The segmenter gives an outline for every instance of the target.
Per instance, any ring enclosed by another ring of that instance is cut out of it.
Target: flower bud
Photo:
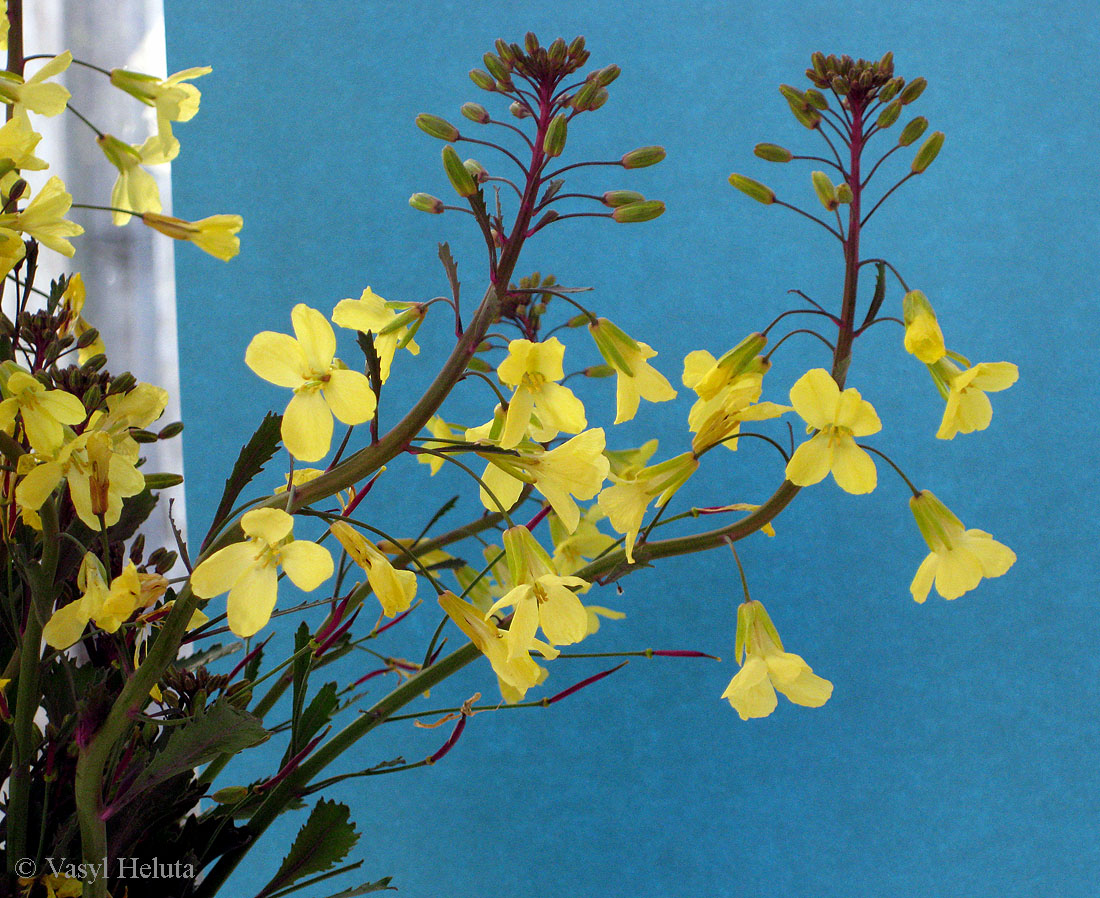
[[[890,102],[896,95],[901,88],[904,82],[902,78],[894,78],[887,82],[879,91],[878,98],[881,102],[886,103]]]
[[[486,69],[498,83],[510,81],[510,73],[500,58],[491,53],[486,53],[483,57],[483,61]]]
[[[441,117],[429,114],[419,114],[415,120],[418,127],[423,131],[433,137],[449,142],[457,140],[460,134],[459,130],[453,125]]]
[[[518,119],[523,119],[531,116],[531,114],[528,109],[524,105],[517,101],[515,101],[510,104],[509,110],[512,115]]]
[[[579,111],[585,111],[589,109],[600,87],[593,81],[584,84],[572,98],[570,104],[573,108]]]
[[[823,53],[816,51],[811,55],[811,60],[814,70],[819,76],[823,76],[826,71],[826,59]]]
[[[568,53],[570,57],[575,57],[584,52],[585,44],[585,38],[582,36],[577,36],[570,44],[568,48]]]
[[[92,384],[84,394],[81,401],[85,408],[92,411],[98,407],[102,399],[102,390],[98,384]]]
[[[548,56],[551,61],[559,64],[565,61],[567,53],[567,47],[563,38],[557,37],[548,48]]]
[[[618,223],[636,223],[648,221],[657,218],[665,212],[665,204],[661,201],[647,200],[627,204],[617,208],[611,213],[611,217]]]
[[[168,473],[155,473],[145,475],[145,482],[147,487],[151,490],[156,490],[167,489],[181,484],[185,481],[181,475]]]
[[[598,86],[605,87],[618,78],[621,73],[621,69],[618,65],[612,64],[600,70],[596,76],[596,82]]]
[[[610,365],[604,364],[589,367],[582,370],[583,376],[591,378],[598,379],[610,377],[616,374],[616,369]]]
[[[478,189],[473,177],[466,169],[454,148],[448,144],[442,151],[442,158],[445,172],[452,186],[461,197],[470,197],[477,193]]]
[[[780,93],[787,99],[789,103],[796,104],[804,106],[808,104],[805,96],[802,92],[791,86],[786,84],[781,84],[779,88]]]
[[[409,200],[409,205],[414,209],[432,214],[442,214],[444,211],[444,205],[441,200],[427,193],[414,193]]]
[[[645,200],[644,195],[636,191],[624,190],[612,190],[604,193],[601,198],[602,203],[611,208],[617,208],[628,204],[640,202]]]
[[[474,178],[477,183],[484,183],[489,177],[487,170],[475,159],[470,158],[464,161],[464,166],[467,170]]]
[[[912,173],[923,173],[934,160],[942,147],[945,137],[944,133],[936,131],[923,144],[916,155],[911,166]]]
[[[651,166],[662,161],[667,154],[662,146],[646,146],[626,153],[621,160],[623,167],[629,169],[636,169]]]
[[[783,147],[778,145],[766,143],[756,144],[754,150],[754,154],[758,157],[767,161],[779,163],[785,163],[791,161],[793,155],[790,151]]]
[[[609,96],[608,91],[604,88],[599,88],[590,103],[588,111],[594,111],[602,107],[606,102]]]
[[[133,390],[137,383],[136,377],[130,371],[125,371],[113,378],[107,390],[108,395],[124,394]]]
[[[850,186],[847,182],[843,182],[836,186],[836,197],[839,204],[848,204],[852,202],[853,194]]]
[[[469,76],[475,85],[484,90],[492,92],[496,92],[496,86],[495,81],[490,74],[480,69],[471,69]]]
[[[922,116],[918,116],[908,123],[901,132],[898,142],[899,146],[909,146],[922,136],[928,125],[927,119]]]
[[[824,110],[828,108],[828,102],[824,95],[816,89],[811,88],[806,90],[804,96],[809,105],[818,110]]]
[[[534,54],[539,48],[539,43],[536,35],[533,32],[529,31],[525,34],[524,43],[525,47],[528,54]]]
[[[896,122],[900,115],[902,104],[900,99],[896,99],[884,107],[879,115],[876,123],[879,128],[887,128],[891,126]]]
[[[903,301],[903,316],[905,327],[904,346],[907,351],[926,364],[931,365],[939,361],[946,353],[942,332],[933,309],[923,292],[915,290],[906,294]]]
[[[839,96],[845,96],[848,91],[848,83],[839,75],[835,75],[832,79],[831,85],[834,92]]]
[[[835,187],[828,176],[819,170],[812,173],[812,180],[815,191],[819,200],[825,209],[829,211],[833,211],[837,209],[839,205]]]
[[[495,46],[498,55],[501,59],[503,63],[509,66],[513,65],[517,54],[515,50],[515,45],[510,45],[502,39],[498,38],[495,42]]]
[[[774,203],[776,198],[774,193],[770,188],[763,184],[739,174],[734,173],[729,176],[729,183],[734,187],[755,200],[766,205]]]
[[[470,120],[480,124],[484,124],[490,122],[490,117],[486,109],[479,104],[471,102],[466,102],[461,108],[462,115]]]
[[[89,328],[78,336],[76,343],[78,349],[86,348],[96,342],[99,338],[99,333],[97,329],[93,328]]]
[[[551,121],[544,136],[543,149],[546,154],[551,157],[559,157],[565,148],[567,136],[567,118],[563,113],[559,113]]]
[[[99,370],[106,364],[107,360],[106,354],[99,353],[87,359],[84,363],[80,365],[80,370],[85,373],[92,373]]]
[[[183,422],[174,422],[167,425],[157,433],[157,437],[161,440],[173,438],[179,435],[184,430],[184,426]]]
[[[902,105],[908,105],[917,99],[923,92],[927,85],[926,78],[920,77],[907,84],[901,92],[898,98]]]

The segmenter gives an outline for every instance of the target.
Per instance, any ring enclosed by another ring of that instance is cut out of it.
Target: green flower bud
[[[820,76],[824,76],[826,69],[826,59],[823,53],[816,51],[811,55],[811,62],[816,73]]]
[[[183,432],[184,428],[183,422],[174,422],[167,425],[157,433],[158,439],[163,440],[173,438]]]
[[[483,61],[487,70],[497,82],[508,82],[510,79],[510,73],[500,58],[491,53],[486,53],[483,57]]]
[[[515,101],[510,104],[509,110],[512,115],[518,119],[523,119],[531,116],[531,114],[525,106],[518,101]]]
[[[848,91],[848,84],[841,76],[835,75],[831,82],[833,91],[839,96],[845,96]]]
[[[879,115],[876,123],[879,128],[887,128],[891,126],[896,122],[900,115],[902,104],[900,99],[896,99],[884,107]]]
[[[459,129],[441,117],[429,114],[419,114],[415,120],[418,127],[423,131],[433,137],[449,142],[457,140],[460,135]]]
[[[98,407],[102,399],[102,390],[98,384],[92,384],[84,394],[81,401],[85,408],[89,410],[93,410]]]
[[[468,361],[467,366],[469,369],[483,373],[493,372],[496,369],[494,367],[484,360],[476,357],[473,357]]]
[[[478,189],[473,177],[466,169],[453,146],[447,145],[442,152],[442,158],[445,171],[452,186],[461,197],[470,197],[477,193]]]
[[[97,329],[93,328],[89,328],[78,337],[76,343],[78,349],[86,348],[96,341],[99,337],[99,333]]]
[[[567,47],[563,38],[559,37],[552,42],[547,51],[549,59],[557,64],[565,61],[567,53]]]
[[[793,155],[790,151],[783,147],[778,145],[766,143],[756,144],[754,150],[754,154],[758,157],[767,161],[779,163],[785,163],[791,161]]]
[[[837,209],[839,205],[835,187],[828,176],[823,172],[815,170],[812,174],[812,180],[815,191],[819,200],[825,209],[829,211],[833,211]]]
[[[441,200],[427,193],[414,193],[409,200],[409,205],[414,209],[432,214],[442,214],[444,211],[444,205]]]
[[[785,84],[781,84],[779,88],[780,93],[786,98],[789,103],[796,104],[804,106],[809,105],[806,96],[800,91],[792,86]]]
[[[235,804],[243,800],[248,796],[249,792],[248,788],[241,786],[233,786],[221,789],[217,791],[210,796],[214,801],[220,804]]]
[[[157,442],[157,435],[144,429],[132,428],[129,432],[134,441],[140,444],[147,444]]]
[[[597,89],[596,93],[589,106],[589,111],[597,110],[605,104],[608,98],[609,94],[606,89],[601,87]]]
[[[898,98],[903,105],[908,105],[917,99],[923,92],[927,85],[926,78],[920,77],[909,83],[901,92]]]
[[[763,184],[739,174],[734,173],[729,176],[729,181],[731,185],[753,199],[766,205],[774,203],[776,198],[774,193],[770,188]]]
[[[604,193],[601,198],[602,203],[611,208],[616,208],[645,200],[644,195],[636,191],[624,190],[612,190]]]
[[[652,220],[663,214],[665,210],[665,205],[662,201],[646,200],[628,204],[618,207],[611,213],[611,217],[618,223],[637,223]]]
[[[514,45],[510,45],[499,37],[495,42],[495,47],[498,55],[505,64],[509,66],[513,66],[516,56],[514,49]]]
[[[125,371],[112,379],[107,391],[108,395],[124,394],[133,390],[137,383],[136,377],[130,371]],[[90,364],[94,359],[85,364]]]
[[[806,90],[804,95],[807,102],[816,109],[820,110],[824,110],[828,108],[828,102],[826,98],[820,91],[812,88]]]
[[[836,186],[836,197],[839,204],[848,204],[852,202],[853,194],[850,186],[846,181]]]
[[[596,84],[600,87],[605,87],[618,78],[621,73],[621,68],[617,65],[612,64],[600,70],[596,75]]]
[[[539,43],[536,35],[533,32],[529,31],[525,34],[524,44],[528,54],[534,54],[539,48]]]
[[[590,324],[591,320],[588,314],[582,312],[569,319],[566,323],[566,327],[573,329],[581,327]]]
[[[484,124],[490,122],[490,117],[486,109],[479,104],[471,102],[466,102],[461,108],[462,115],[470,120],[480,124]]]
[[[579,111],[585,111],[590,108],[590,104],[594,99],[599,88],[595,82],[588,82],[582,86],[570,101],[570,105],[575,109]]]
[[[624,168],[633,169],[647,167],[661,162],[666,156],[665,148],[658,146],[647,146],[628,152],[622,157],[621,162]]]
[[[902,131],[899,137],[898,144],[901,146],[909,146],[922,136],[928,125],[927,119],[922,116],[918,116],[908,123]]]
[[[99,370],[106,364],[107,358],[105,354],[99,353],[86,360],[80,367],[81,371],[87,373],[91,373]]]
[[[605,378],[610,377],[616,374],[616,369],[610,365],[604,364],[591,366],[582,370],[583,376],[591,378]]]
[[[145,474],[145,486],[151,490],[159,490],[177,486],[183,483],[184,479],[181,475],[168,473]]]
[[[934,160],[942,147],[945,137],[944,133],[936,131],[923,144],[916,155],[911,166],[912,173],[923,173]]]
[[[489,73],[479,69],[472,69],[469,74],[471,79],[475,85],[484,90],[492,92],[496,92],[496,86],[495,81]]]
[[[487,170],[475,159],[470,158],[464,161],[464,166],[467,170],[474,178],[477,183],[482,183],[489,178]]]
[[[568,123],[566,117],[563,113],[559,113],[551,121],[544,136],[543,149],[546,154],[551,157],[556,157],[560,156],[566,145]]]
[[[568,53],[570,57],[575,57],[579,55],[584,51],[585,45],[585,38],[582,36],[577,36],[570,44],[568,48]]]

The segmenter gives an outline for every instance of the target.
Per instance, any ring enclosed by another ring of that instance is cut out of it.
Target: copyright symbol
[[[36,865],[34,859],[25,857],[18,860],[15,865],[15,871],[18,876],[25,878],[33,878],[36,873]]]

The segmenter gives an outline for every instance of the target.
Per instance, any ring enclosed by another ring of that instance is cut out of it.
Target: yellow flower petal
[[[833,453],[828,436],[824,433],[818,433],[808,441],[801,444],[796,450],[786,467],[786,477],[793,484],[804,487],[816,484],[825,478],[832,465]]]
[[[295,389],[305,381],[308,371],[305,356],[297,340],[286,334],[268,331],[255,334],[246,351],[245,362],[252,371],[263,379],[278,386]]]
[[[286,408],[281,427],[281,432],[286,449],[297,459],[308,462],[321,460],[329,451],[334,427],[332,413],[320,392],[306,390],[295,394]]]
[[[228,624],[232,632],[239,637],[246,638],[255,634],[267,624],[277,601],[277,572],[273,566],[250,567],[231,589],[227,600]]]
[[[307,592],[314,590],[332,575],[334,568],[332,557],[326,547],[304,540],[296,540],[279,549],[280,563],[290,580],[300,589]]]
[[[344,369],[333,369],[329,375],[329,381],[323,389],[324,398],[335,417],[345,424],[353,425],[367,422],[373,417],[376,406],[376,397],[370,385],[369,379],[362,373]]]
[[[262,508],[249,511],[242,516],[241,523],[242,529],[248,536],[260,539],[269,545],[273,545],[283,540],[292,533],[293,523],[293,517],[284,510],[275,508]]]
[[[330,324],[323,314],[300,302],[292,310],[292,325],[308,367],[318,373],[327,372],[333,361],[336,349],[335,335]]]
[[[792,387],[790,391],[791,404],[795,410],[811,427],[820,430],[836,422],[837,407],[840,401],[840,391],[836,383],[828,372],[820,368],[807,371]]]
[[[836,484],[850,494],[865,494],[873,491],[877,482],[877,473],[875,465],[869,454],[858,447],[851,436],[835,439],[831,468]]]
[[[257,547],[249,542],[239,542],[221,549],[200,563],[193,571],[190,580],[192,591],[201,598],[212,598],[229,591],[245,572],[256,563]]]

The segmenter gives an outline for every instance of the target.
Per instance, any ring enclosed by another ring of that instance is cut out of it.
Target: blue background
[[[993,426],[945,444],[933,438],[943,406],[921,366],[901,351],[899,329],[883,324],[859,342],[849,381],[875,403],[885,427],[873,443],[894,455],[919,486],[933,490],[970,526],[990,531],[1020,556],[1011,573],[954,602],[913,603],[907,585],[926,551],[906,506],[906,490],[883,463],[876,493],[852,498],[828,483],[803,492],[777,522],[779,537],[741,542],[753,594],[767,605],[787,645],[835,683],[834,697],[818,711],[783,703],[769,719],[744,722],[718,697],[734,672],[732,641],[738,585],[728,552],[670,561],[592,599],[628,612],[584,649],[696,648],[722,655],[725,661],[642,661],[551,709],[478,715],[444,763],[411,774],[362,780],[334,793],[354,806],[366,879],[392,873],[403,894],[750,895],[1094,896],[1098,843],[1095,443],[1098,121],[1093,72],[1100,53],[1095,7],[1085,3],[553,3],[186,3],[168,0],[169,71],[210,63],[199,117],[177,129],[184,148],[173,174],[176,213],[189,219],[229,210],[245,216],[241,256],[224,266],[184,245],[177,253],[189,513],[193,537],[202,534],[231,461],[267,407],[281,409],[288,395],[257,380],[242,363],[245,344],[260,329],[286,330],[296,301],[326,310],[369,285],[387,299],[421,300],[446,291],[434,244],[451,241],[469,309],[484,290],[483,251],[467,217],[415,214],[405,201],[417,189],[448,196],[437,143],[412,126],[424,110],[458,121],[462,101],[494,102],[466,78],[496,37],[587,35],[592,65],[621,64],[608,104],[572,127],[567,159],[614,158],[636,145],[664,144],[668,162],[645,171],[582,169],[570,189],[634,188],[668,201],[667,215],[643,227],[584,220],[563,222],[530,241],[517,274],[553,271],[562,282],[596,287],[588,302],[661,352],[656,364],[678,385],[682,355],[697,347],[719,353],[787,307],[791,287],[835,303],[841,273],[836,243],[794,215],[752,203],[726,185],[731,170],[766,180],[786,198],[814,207],[808,168],[771,166],[751,156],[754,143],[769,140],[816,154],[819,144],[790,117],[776,85],[801,82],[812,50],[876,57],[892,48],[899,74],[931,84],[914,108],[948,139],[930,172],[906,185],[865,231],[864,256],[884,254],[934,302],[951,346],[976,360],[1018,362],[1020,383],[994,398]],[[761,501],[779,479],[776,456],[747,443],[737,455],[713,452],[684,502]],[[430,511],[418,505],[426,479],[408,463],[369,499],[363,515],[402,532],[415,531]],[[443,314],[424,326],[420,360],[398,359],[383,424],[419,392],[451,338]],[[684,391],[674,405],[650,406],[608,439],[617,448],[660,433],[663,458],[683,448]],[[403,723],[363,743],[347,771],[401,754],[416,760],[438,747],[447,729],[422,733]],[[779,401],[800,371],[827,361],[815,340],[796,337],[779,352],[763,398]],[[246,890],[272,871],[300,819],[273,830],[236,880]],[[431,696],[432,708],[496,687],[482,661]],[[416,657],[437,616],[427,607],[384,650]],[[490,397],[467,383],[447,417],[478,424]],[[551,690],[601,668],[596,661],[553,664]],[[587,395],[591,423],[610,410],[608,381]],[[567,354],[567,370],[595,360],[583,336]],[[351,678],[372,665],[358,654],[340,674]],[[225,782],[245,781],[261,770],[229,767]],[[901,293],[892,282],[887,309],[898,315]],[[457,479],[431,484],[442,502]],[[499,171],[488,150],[473,155]]]

